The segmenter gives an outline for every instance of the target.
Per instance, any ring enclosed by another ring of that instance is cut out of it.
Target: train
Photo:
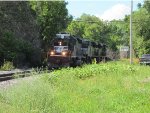
[[[47,63],[49,68],[67,67],[70,66],[74,67],[79,66],[85,63],[92,63],[92,62],[94,59],[97,63],[103,61],[101,60],[106,60],[107,56],[106,53],[107,47],[105,44],[99,43],[94,42],[89,40],[72,35],[68,33],[58,33],[55,38],[51,41],[51,46],[47,53]]]

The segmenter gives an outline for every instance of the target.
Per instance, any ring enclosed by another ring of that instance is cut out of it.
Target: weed
[[[138,82],[144,80],[149,77],[150,68],[148,66],[132,65],[127,64],[126,62],[121,61],[119,62],[112,62],[100,64],[85,65],[81,67],[75,68],[65,68],[60,70],[56,70],[50,73],[41,73],[42,76],[37,77],[31,81],[26,82],[22,81],[19,85],[14,86],[6,91],[0,91],[0,112],[4,112],[18,113],[22,112],[29,113],[89,113],[113,113],[111,112],[118,113],[146,113],[150,111],[150,103],[149,99],[150,91],[150,84],[148,83]]]
[[[14,69],[14,67],[13,62],[8,61],[4,61],[4,63],[0,68],[0,70],[4,70],[5,71]]]

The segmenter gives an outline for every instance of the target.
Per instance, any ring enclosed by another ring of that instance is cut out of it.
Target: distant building
[[[120,49],[120,59],[129,58],[129,47],[127,46],[121,46]]]

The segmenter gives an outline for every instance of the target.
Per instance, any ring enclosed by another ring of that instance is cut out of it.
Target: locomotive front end
[[[70,55],[71,53],[68,46],[68,42],[67,38],[63,35],[63,38],[61,33],[60,36],[58,34],[57,36],[52,42],[52,46],[49,52],[48,53],[48,66],[51,68],[64,67],[68,67],[70,63]]]

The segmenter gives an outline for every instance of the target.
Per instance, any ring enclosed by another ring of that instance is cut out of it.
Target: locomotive
[[[96,62],[99,62],[103,60],[106,56],[106,46],[105,44],[93,42],[86,39],[80,38],[73,35],[71,35],[67,33],[60,33],[55,35],[57,36],[51,41],[51,45],[50,49],[47,54],[48,63],[48,67],[53,68],[62,67],[75,66],[79,66],[84,63],[91,63],[93,59],[96,59]]]

